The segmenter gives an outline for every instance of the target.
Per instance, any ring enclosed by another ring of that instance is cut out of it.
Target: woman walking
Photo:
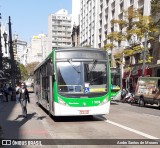
[[[24,83],[21,84],[20,93],[20,102],[22,110],[22,113],[23,117],[27,118],[27,100],[29,104],[30,102],[29,94],[27,89],[28,88],[26,88]]]

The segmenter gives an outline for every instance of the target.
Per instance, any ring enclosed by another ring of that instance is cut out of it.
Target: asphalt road
[[[39,107],[36,103],[36,100],[34,94],[31,94],[32,101],[32,105],[41,116],[45,118],[41,121],[43,125],[50,135],[52,139],[120,139],[120,143],[124,140],[124,142],[129,142],[125,139],[130,139],[132,143],[133,139],[160,139],[160,125],[159,127],[160,119],[160,112],[158,108],[154,106],[140,107],[136,105],[132,105],[125,103],[115,102],[111,102],[110,113],[107,115],[100,116],[80,117],[58,117],[60,118],[54,117],[49,117],[43,108]],[[111,145],[108,147],[143,147],[140,145],[134,145],[121,145],[115,146]],[[102,145],[92,145],[92,147],[107,147]],[[143,146],[148,147],[159,147],[154,145],[143,145]],[[94,143],[96,141],[89,141]],[[78,147],[83,147],[81,146],[75,146]],[[82,142],[77,140],[77,142]],[[102,143],[105,141],[101,141]]]
[[[58,117],[49,116],[45,110],[41,107],[37,105],[37,101],[34,93],[31,93],[30,96],[31,103],[27,105],[28,113],[27,119],[21,116],[21,109],[20,104],[15,104],[15,101],[4,102],[0,104],[0,124],[2,128],[4,134],[3,135],[5,139],[35,139],[39,140],[44,139],[50,139],[49,141],[45,140],[42,142],[50,143],[54,143],[53,145],[51,144],[44,146],[31,146],[29,147],[45,147],[49,148],[58,147],[78,148],[85,147],[91,148],[92,147],[96,148],[98,147],[102,148],[109,147],[123,148],[146,147],[151,148],[155,147],[159,147],[155,140],[160,139],[160,110],[155,106],[140,107],[136,105],[132,105],[125,103],[115,102],[111,102],[110,112],[108,115],[98,116],[83,116],[77,117],[73,116],[65,117]],[[15,148],[28,148],[29,146],[21,146],[15,146]],[[152,142],[151,139],[155,139],[150,146],[147,142]]]

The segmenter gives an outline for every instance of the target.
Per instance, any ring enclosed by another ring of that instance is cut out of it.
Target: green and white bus
[[[120,69],[118,68],[110,68],[111,74],[111,99],[114,100],[116,96],[117,96],[121,89],[120,86]]]
[[[100,49],[90,48],[85,48],[81,47],[73,48],[69,48],[53,49],[49,56],[35,68],[34,73],[34,83],[35,93],[38,99],[38,103],[44,107],[51,114],[54,116],[62,116],[95,115],[109,114],[110,102],[111,88],[110,83],[111,79],[110,78],[110,70],[108,56],[106,51]]]

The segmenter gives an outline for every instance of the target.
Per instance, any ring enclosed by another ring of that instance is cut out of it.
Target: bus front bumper
[[[75,116],[90,115],[101,115],[108,114],[109,112],[110,106],[110,102],[108,102],[102,105],[89,107],[71,107],[62,105],[55,102],[54,105],[54,115],[57,116]]]

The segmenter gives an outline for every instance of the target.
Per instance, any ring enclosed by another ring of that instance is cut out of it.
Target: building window
[[[120,12],[124,11],[123,10],[123,5],[125,4],[121,3],[120,6]]]
[[[133,5],[134,4],[134,0],[130,0],[130,5]]]

